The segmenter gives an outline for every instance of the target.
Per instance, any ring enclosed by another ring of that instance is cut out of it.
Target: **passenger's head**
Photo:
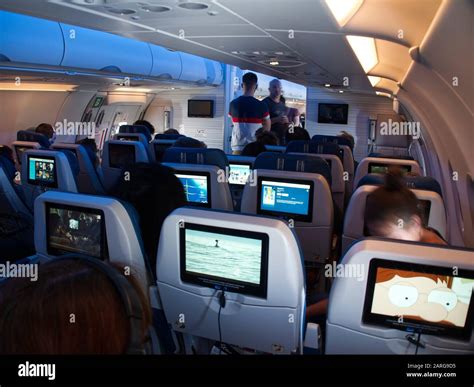
[[[98,151],[97,145],[95,139],[88,138],[84,138],[84,139],[78,141],[75,143],[82,145],[86,150],[91,161],[96,168],[99,164]]]
[[[310,136],[307,130],[303,129],[302,127],[296,126],[295,127],[289,128],[285,136],[286,141],[287,145],[290,141],[302,140],[304,141],[308,141],[310,140]]]
[[[414,193],[403,184],[402,175],[400,169],[390,169],[385,176],[385,184],[368,195],[365,210],[365,224],[367,233],[372,236],[412,241],[420,241],[422,237],[424,226],[422,222],[421,214],[418,204],[418,200]]]
[[[286,134],[288,131],[292,126],[292,124],[286,123],[276,123],[271,126],[271,131],[275,134],[279,141],[280,145],[285,145]]]
[[[122,177],[118,181],[115,187],[111,190],[110,194],[133,205],[138,213],[141,232],[147,255],[152,268],[156,267],[156,255],[158,243],[162,225],[166,217],[176,208],[186,205],[186,199],[183,186],[180,181],[174,174],[173,170],[159,164],[138,163],[124,169]]]
[[[243,156],[257,157],[259,154],[267,151],[265,146],[262,142],[256,141],[254,142],[248,143],[244,148],[241,154]]]
[[[137,125],[144,126],[149,130],[151,136],[152,134],[152,137],[155,131],[155,129],[154,127],[149,121],[145,120],[136,120],[133,125]]]
[[[14,161],[13,152],[11,148],[5,145],[0,145],[0,157],[3,157],[14,163]]]
[[[249,94],[253,95],[255,92],[258,86],[258,78],[256,74],[251,72],[248,72],[243,75],[242,82],[242,86],[244,94]]]
[[[269,82],[269,89],[270,97],[275,98],[280,97],[282,93],[282,85],[280,80],[276,78]]]
[[[342,131],[338,134],[338,138],[339,137],[345,138],[350,141],[351,145],[350,146],[352,152],[354,150],[355,142],[354,138],[351,134],[346,131]]]
[[[131,333],[131,324],[125,312],[124,302],[111,278],[99,269],[82,260],[58,259],[39,265],[36,282],[29,278],[12,278],[2,283],[0,294],[0,354],[125,354],[129,346]],[[123,270],[106,263],[119,276],[124,276],[140,301],[142,313],[141,323],[137,323],[139,345],[144,344],[148,341],[148,334],[151,323],[151,312],[148,299],[132,276],[123,274]]]
[[[178,135],[180,134],[178,130],[171,128],[166,130],[162,133],[165,134],[169,134]]]
[[[262,131],[257,134],[256,133],[256,138],[257,142],[259,142],[265,145],[270,145],[275,146],[279,145],[279,140],[276,134],[270,131]]]
[[[48,139],[52,139],[55,133],[53,128],[52,125],[51,125],[47,123],[41,123],[35,128],[35,132],[38,133],[45,135]]]
[[[173,143],[172,147],[176,147],[195,148],[207,148],[207,145],[203,142],[190,137],[180,137]]]

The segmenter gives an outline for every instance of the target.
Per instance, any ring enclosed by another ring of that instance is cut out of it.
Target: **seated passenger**
[[[286,144],[290,143],[288,142],[299,140],[308,141],[311,139],[309,134],[308,131],[299,126],[295,126],[292,128],[288,128],[290,129],[286,132],[285,137]]]
[[[50,144],[54,143],[56,136],[55,132],[51,124],[46,123],[42,123],[35,128],[35,132],[38,133],[45,135],[49,140]]]
[[[341,131],[337,136],[337,137],[341,137],[346,139],[350,141],[351,145],[350,146],[352,152],[354,152],[355,141],[353,136],[349,133],[346,131]]]
[[[97,144],[95,140],[95,139],[88,138],[84,138],[84,139],[78,141],[75,143],[82,145],[86,150],[91,161],[96,169],[99,165],[99,161]]]
[[[260,132],[260,128],[256,133],[256,138],[257,142],[259,142],[265,145],[279,146],[279,140],[276,134],[272,132],[264,131],[263,132],[263,128],[262,127]]]
[[[266,152],[267,150],[265,146],[262,142],[257,141],[249,143],[245,146],[241,154],[243,156],[256,157],[261,153]]]
[[[207,148],[207,145],[203,142],[193,138],[189,137],[181,137],[175,141],[172,146],[173,147],[197,148]]]
[[[36,282],[29,278],[11,278],[1,284],[0,301],[0,354],[125,354],[128,349],[131,334],[129,317],[125,313],[123,301],[111,279],[98,269],[91,266],[85,260],[55,260],[39,265]],[[149,301],[133,277],[129,275],[125,277],[131,284],[141,302],[142,316],[140,331],[136,333],[141,343],[145,344],[149,339],[149,331],[151,324],[151,311]],[[110,265],[111,269],[123,274],[123,269]]]
[[[166,217],[174,210],[179,207],[186,205],[186,198],[183,186],[180,181],[174,174],[173,170],[159,164],[138,163],[131,166],[124,171],[129,173],[127,180],[124,175],[112,190],[110,194],[115,197],[131,204],[137,211],[139,218],[139,224],[144,245],[145,252],[153,270],[156,266],[156,257],[159,239],[162,225]]]
[[[15,163],[13,155],[13,152],[11,148],[5,145],[0,145],[0,157],[4,157],[10,161],[14,164]]]
[[[144,126],[149,130],[151,136],[153,137],[154,132],[155,134],[155,130],[154,126],[148,121],[146,120],[136,120],[133,125],[137,125]]]
[[[162,133],[165,134],[169,134],[178,135],[180,134],[179,131],[173,128],[171,128],[166,130]]]
[[[448,244],[435,229],[430,228],[423,224],[420,210],[418,204],[418,200],[415,194],[403,184],[401,169],[391,168],[385,177],[385,185],[378,188],[368,195],[365,210],[365,220],[366,230],[369,235],[402,240],[423,242],[427,243],[444,244]]]

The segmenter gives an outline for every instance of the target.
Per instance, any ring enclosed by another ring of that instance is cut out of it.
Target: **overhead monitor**
[[[185,223],[184,227],[180,229],[180,272],[182,281],[207,287],[264,298],[267,296],[268,254],[269,239],[267,234],[262,233]]]
[[[188,172],[180,171],[175,174],[179,179],[183,185],[187,201],[189,205],[192,205],[206,207],[211,207],[211,198],[210,175],[208,172]]]
[[[454,272],[452,267],[440,267],[393,261],[374,258],[370,263],[363,317],[363,323],[385,326],[406,331],[424,334],[448,336],[469,341],[472,332],[474,305],[473,299],[474,279],[474,271],[463,270],[459,268]]]
[[[229,176],[228,183],[234,185],[245,185],[249,177],[252,172],[252,163],[237,163],[233,162],[229,164]]]
[[[318,123],[335,124],[342,124],[346,125],[348,121],[348,104],[318,103]]]
[[[281,179],[279,178],[268,178],[260,176],[258,180],[257,190],[258,194],[257,201],[257,213],[287,218],[304,222],[312,222],[313,201],[314,185],[312,181],[308,180]]]
[[[58,188],[56,165],[55,164],[56,162],[54,157],[50,156],[38,156],[28,155],[27,162],[28,183],[34,185],[38,185],[53,188]]]
[[[49,255],[61,255],[67,253],[77,253],[98,258],[103,260],[108,258],[105,228],[105,220],[103,211],[96,209],[72,206],[55,203],[46,203],[46,227],[47,249]]]
[[[135,152],[135,147],[131,144],[127,144],[109,144],[109,166],[112,168],[122,168],[128,165],[136,163]]]
[[[374,163],[370,162],[368,168],[368,173],[372,173],[385,174],[389,171],[390,168],[400,168],[403,174],[407,174],[407,173],[411,172],[411,165],[400,165],[392,164],[378,163]]]
[[[210,118],[214,117],[214,100],[194,100],[190,99],[188,102],[188,117],[201,118]]]

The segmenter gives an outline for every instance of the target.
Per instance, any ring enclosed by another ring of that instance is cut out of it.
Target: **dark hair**
[[[174,134],[178,135],[180,134],[178,130],[171,128],[166,130],[162,133],[165,134]]]
[[[259,154],[267,151],[265,146],[262,142],[256,141],[254,142],[248,143],[244,148],[241,154],[243,156],[257,157]]]
[[[155,129],[154,127],[149,121],[145,120],[136,120],[133,125],[137,125],[144,126],[149,130],[151,136],[152,135],[153,135],[155,131]]]
[[[354,150],[355,142],[354,138],[351,134],[346,131],[342,131],[338,134],[337,138],[338,137],[344,138],[350,141],[351,146],[350,147],[352,152]]]
[[[242,83],[248,88],[255,86],[258,82],[258,78],[256,74],[251,72],[248,72],[244,74],[242,78]]]
[[[54,134],[54,131],[53,126],[47,123],[41,123],[36,127],[35,132],[38,133],[45,135],[48,139],[51,139],[52,138]]]
[[[96,168],[99,164],[99,160],[97,156],[97,150],[98,152],[97,144],[95,140],[96,139],[87,138],[83,138],[75,143],[81,145],[85,148],[88,155],[92,163]]]
[[[404,185],[402,178],[402,171],[398,168],[391,168],[385,176],[385,184],[374,191],[367,196],[365,211],[365,225],[367,234],[373,236],[379,236],[384,237],[386,226],[392,224],[398,226],[398,222],[402,220],[404,225],[409,224],[413,216],[418,216],[421,220],[421,213],[418,206],[418,200],[415,194]]]
[[[176,147],[195,148],[207,148],[207,145],[203,142],[190,137],[180,137],[173,143],[172,147]]]
[[[37,282],[29,278],[11,278],[1,284],[0,302],[0,354],[125,354],[130,340],[130,324],[126,315],[122,300],[113,283],[104,273],[80,260],[55,260],[39,265]],[[137,293],[142,305],[143,315],[141,334],[142,343],[146,342],[151,322],[151,312],[148,298],[131,275],[125,276]],[[123,268],[109,265],[119,271],[123,272]]]
[[[12,149],[8,146],[4,145],[0,145],[0,156],[4,157],[9,160],[14,164],[15,160],[14,162],[13,152]]]
[[[278,139],[280,144],[283,145],[287,145],[285,144],[286,138],[286,134],[290,128],[290,124],[286,123],[276,123],[271,126],[271,131],[275,134]]]
[[[310,136],[307,130],[299,126],[294,126],[291,131],[291,127],[286,133],[285,136],[286,142],[287,144],[292,141],[299,140],[309,141],[310,140]]]
[[[158,164],[140,163],[136,163],[124,169],[121,177],[115,187],[111,190],[110,194],[131,204],[136,210],[139,216],[139,221],[141,233],[146,253],[152,269],[154,270],[156,266],[156,254],[162,225],[166,217],[176,208],[186,205],[186,199],[184,189],[179,179],[174,175],[174,171],[170,168]],[[128,178],[124,177],[128,171]]]
[[[266,131],[262,131],[257,134],[256,132],[256,138],[257,142],[259,142],[265,145],[271,145],[275,146],[279,145],[279,140],[276,134],[272,132]]]

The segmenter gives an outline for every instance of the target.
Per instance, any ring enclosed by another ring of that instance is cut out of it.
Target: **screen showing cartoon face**
[[[446,326],[465,327],[474,284],[474,280],[466,278],[395,269],[391,268],[378,267],[376,273],[371,312],[378,315],[402,317],[406,319],[423,322],[440,324]]]

